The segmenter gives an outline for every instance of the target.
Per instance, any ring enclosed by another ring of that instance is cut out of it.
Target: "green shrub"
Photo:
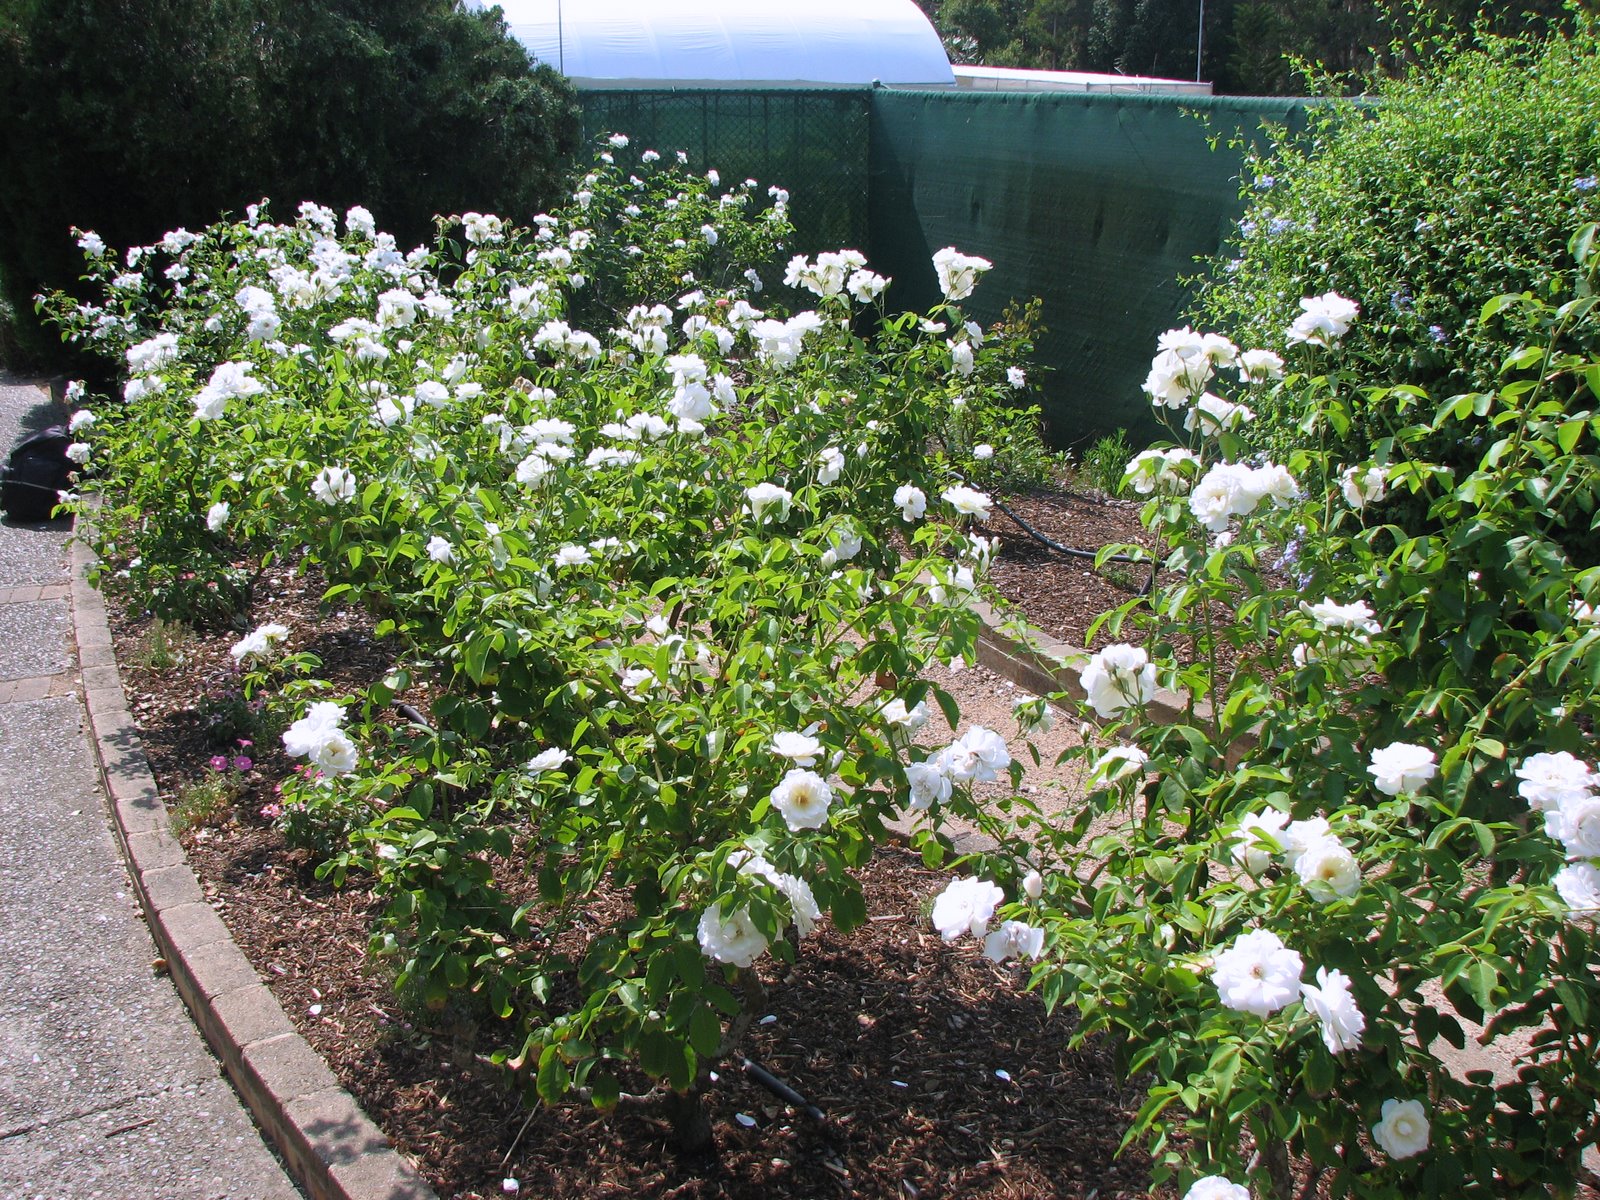
[[[1522,310],[1479,323],[1481,306],[1499,294],[1528,292],[1547,299],[1571,284],[1570,230],[1600,215],[1600,42],[1591,23],[1572,36],[1543,42],[1487,37],[1474,46],[1438,56],[1403,80],[1379,85],[1376,105],[1337,104],[1315,117],[1307,139],[1282,138],[1269,156],[1253,160],[1242,185],[1249,204],[1230,261],[1221,261],[1197,308],[1207,324],[1233,329],[1245,344],[1274,345],[1299,311],[1299,299],[1333,290],[1360,303],[1361,319],[1344,346],[1345,377],[1357,386],[1402,378],[1438,398],[1495,388],[1506,356],[1540,336]],[[1351,463],[1367,456],[1373,443],[1393,432],[1394,404],[1358,405],[1343,445],[1331,446]],[[1280,455],[1304,440],[1302,410],[1266,401],[1257,415],[1255,442]],[[1482,425],[1426,449],[1443,463],[1469,469],[1481,452]],[[1600,347],[1592,339],[1570,348],[1588,355]]]
[[[569,87],[547,67],[534,71],[522,46],[508,39],[498,13],[466,14],[448,0],[72,0],[46,5],[30,0],[0,0],[0,159],[9,165],[0,197],[0,281],[16,317],[17,357],[46,358],[53,350],[32,319],[35,292],[73,286],[82,264],[66,234],[70,226],[94,230],[114,245],[150,243],[178,225],[199,227],[269,196],[287,213],[307,197],[345,207],[360,199],[407,248],[429,238],[433,213],[476,209],[530,216],[560,183],[560,164],[577,137],[576,111]]]

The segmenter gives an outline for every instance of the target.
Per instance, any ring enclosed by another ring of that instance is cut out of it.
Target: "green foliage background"
[[[1568,21],[1562,0],[1525,0],[1509,4],[1462,0],[1204,0],[1204,44],[1200,72],[1222,94],[1303,95],[1308,82],[1295,60],[1319,63],[1326,70],[1358,76],[1393,64],[1382,61],[1391,42],[1444,33],[1463,35],[1478,23],[1502,35],[1562,26]],[[918,0],[938,27],[954,61],[1000,66],[1194,78],[1201,0]]]
[[[534,70],[523,47],[507,37],[499,12],[469,13],[441,0],[0,0],[0,161],[8,165],[0,199],[0,292],[15,318],[8,358],[41,360],[60,352],[33,322],[33,294],[74,284],[82,265],[67,228],[93,228],[112,244],[148,243],[181,224],[198,228],[267,196],[285,216],[304,198],[342,208],[359,200],[408,248],[431,236],[433,214],[476,208],[526,220],[556,193],[577,135],[577,110],[570,86],[548,67]]]
[[[1298,298],[1333,290],[1360,303],[1363,315],[1343,346],[1346,376],[1357,385],[1402,379],[1439,399],[1470,391],[1493,390],[1509,355],[1542,335],[1518,309],[1479,322],[1481,307],[1499,294],[1529,292],[1546,300],[1571,286],[1573,266],[1566,244],[1572,230],[1600,214],[1600,38],[1590,25],[1571,36],[1543,42],[1490,36],[1383,86],[1374,107],[1340,106],[1316,116],[1308,140],[1281,143],[1270,157],[1253,163],[1242,185],[1251,201],[1235,248],[1238,258],[1222,261],[1195,314],[1256,344],[1268,344],[1299,314]],[[1375,402],[1359,406],[1339,448],[1350,463],[1372,454],[1374,443],[1394,432],[1396,406]],[[1262,405],[1254,439],[1277,454],[1303,441],[1302,410],[1288,402]],[[1457,431],[1430,449],[1440,462],[1466,470],[1481,451],[1481,431]],[[1571,330],[1569,350],[1592,357],[1600,346],[1592,323]]]

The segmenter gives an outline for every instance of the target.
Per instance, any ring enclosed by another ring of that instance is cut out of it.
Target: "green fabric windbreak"
[[[1141,388],[1159,334],[1177,321],[1188,298],[1182,279],[1197,274],[1197,256],[1215,255],[1242,210],[1238,179],[1243,155],[1226,144],[1235,132],[1259,133],[1263,121],[1303,128],[1306,102],[1285,99],[1183,98],[1069,94],[878,92],[873,93],[870,249],[875,269],[896,279],[890,300],[898,308],[926,307],[940,299],[930,256],[946,245],[996,264],[964,307],[985,323],[999,317],[1008,300],[1043,300],[1036,363],[1049,369],[1030,378],[1029,396],[1043,407],[1050,444],[1067,448],[1123,427],[1139,442],[1159,433]]]
[[[652,148],[665,155],[684,150],[695,170],[717,169],[725,187],[751,177],[763,190],[776,185],[791,192],[790,215],[796,229],[794,250],[808,254],[844,247],[865,247],[868,235],[869,109],[871,90],[858,88],[737,90],[704,88],[673,90],[589,90],[580,93],[585,139],[592,144],[605,134],[624,133],[630,137],[629,154]]]

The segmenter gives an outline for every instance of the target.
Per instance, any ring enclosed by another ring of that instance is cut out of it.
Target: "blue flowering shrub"
[[[1481,306],[1500,294],[1527,292],[1549,303],[1565,288],[1564,246],[1573,229],[1600,216],[1600,37],[1591,19],[1570,36],[1543,41],[1495,37],[1422,61],[1403,79],[1378,82],[1371,101],[1340,101],[1313,112],[1307,136],[1280,135],[1270,153],[1249,159],[1240,185],[1248,208],[1233,243],[1215,264],[1196,308],[1197,319],[1259,345],[1297,317],[1299,299],[1333,290],[1359,304],[1363,317],[1342,346],[1341,367],[1357,384],[1404,380],[1438,397],[1495,388],[1506,357],[1538,336],[1537,325],[1520,309],[1502,310],[1493,320],[1479,320]],[[1281,455],[1302,442],[1311,414],[1289,405],[1299,394],[1264,398],[1257,415],[1256,442]],[[1367,404],[1353,410],[1348,428],[1335,434],[1352,462],[1392,432],[1395,406]],[[1451,443],[1431,448],[1440,461],[1471,470],[1491,432],[1475,417],[1450,430]],[[1421,515],[1407,506],[1408,524]]]
[[[1049,1002],[1077,1008],[1076,1038],[1114,1033],[1126,1069],[1145,1082],[1146,1098],[1129,1133],[1191,1200],[1327,1194],[1367,1197],[1571,1195],[1600,1132],[1596,930],[1600,904],[1600,776],[1594,772],[1600,696],[1600,567],[1565,552],[1554,531],[1591,522],[1600,481],[1595,228],[1588,225],[1552,264],[1552,294],[1495,297],[1468,323],[1512,320],[1535,333],[1490,388],[1439,399],[1410,384],[1353,387],[1347,352],[1366,314],[1336,291],[1305,298],[1260,350],[1185,328],[1164,333],[1145,388],[1176,437],[1135,457],[1127,476],[1158,543],[1154,589],[1101,619],[1125,639],[1094,654],[1080,671],[1085,722],[1085,745],[1068,751],[1089,781],[1083,810],[1057,819],[1040,813],[983,822],[1001,849],[972,858],[933,910],[935,926],[952,942],[977,933],[992,956],[1031,959],[1033,984]],[[1305,413],[1306,438],[1276,458],[1253,440],[1255,411],[1273,404]],[[1355,460],[1331,449],[1364,408],[1395,413],[1395,429]],[[1466,428],[1483,432],[1476,459],[1453,469],[1430,456]],[[1421,533],[1384,518],[1384,500],[1409,496],[1426,518]],[[1480,1043],[1505,1053],[1506,1071],[1470,1057]],[[1165,688],[1179,715],[1158,718],[1150,704]]]
[[[764,956],[793,962],[799,941],[823,918],[846,930],[866,920],[858,869],[902,811],[971,810],[970,784],[1006,779],[1011,756],[995,731],[972,726],[942,749],[912,743],[935,703],[959,723],[955,702],[919,679],[929,661],[972,658],[992,543],[977,532],[991,505],[973,473],[1005,462],[1024,374],[1022,325],[983,329],[960,310],[991,264],[947,247],[934,259],[945,301],[927,313],[884,314],[884,281],[851,249],[773,264],[789,228],[784,192],[700,174],[616,135],[568,203],[522,229],[484,212],[442,218],[438,243],[406,251],[359,206],[342,216],[309,202],[280,224],[265,210],[120,255],[80,232],[98,302],[51,301],[57,320],[126,371],[120,396],[78,398],[73,453],[104,502],[91,516],[105,574],[140,607],[191,617],[242,605],[257,561],[314,563],[328,583],[327,602],[367,608],[395,666],[358,695],[334,695],[298,650],[310,631],[260,626],[234,648],[253,689],[285,724],[284,749],[306,766],[283,786],[284,831],[330,855],[324,870],[374,889],[387,905],[371,947],[430,1006],[470,997],[485,1012],[500,1059],[546,1101],[575,1091],[606,1107],[627,1095],[665,1104],[694,1141],[696,1095],[749,1020]],[[786,314],[766,300],[780,277],[814,306]],[[539,899],[521,907],[509,898],[507,871],[532,875]],[[915,842],[937,862],[950,842],[925,821]],[[603,924],[584,916],[584,900],[599,891],[615,899]],[[597,308],[590,288],[603,287],[625,307]]]

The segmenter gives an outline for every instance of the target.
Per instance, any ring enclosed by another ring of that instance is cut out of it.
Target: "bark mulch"
[[[1019,968],[982,960],[974,943],[944,946],[927,919],[932,898],[948,879],[897,848],[884,848],[863,874],[870,921],[847,936],[825,924],[803,943],[793,969],[766,959],[768,999],[742,1050],[824,1111],[820,1123],[788,1107],[729,1062],[708,1093],[716,1153],[690,1157],[674,1151],[663,1123],[639,1111],[604,1114],[578,1102],[528,1112],[502,1072],[482,1059],[498,1045],[492,1020],[407,1003],[364,954],[377,903],[356,878],[340,889],[317,877],[307,853],[290,848],[263,813],[289,769],[276,735],[238,695],[230,632],[161,631],[111,598],[118,657],[149,758],[170,808],[220,773],[235,781],[232,799],[183,836],[189,859],[238,944],[304,1035],[394,1142],[445,1198],[500,1197],[502,1177],[517,1178],[525,1197],[896,1197],[1134,1197],[1148,1192],[1148,1162],[1139,1152],[1115,1155],[1140,1091],[1123,1083],[1105,1044],[1070,1050],[1071,1012],[1047,1014]],[[1028,539],[997,512],[991,530],[1003,539],[995,577],[1036,624],[1078,642],[1092,616],[1132,595],[1078,561],[1037,555]],[[320,584],[281,567],[263,577],[251,621],[281,621],[324,660],[321,675],[345,689],[376,678],[388,668],[391,654],[357,613],[320,611]],[[1057,539],[1088,547],[1138,535],[1136,509],[1067,495],[1028,497],[1014,505]]]

